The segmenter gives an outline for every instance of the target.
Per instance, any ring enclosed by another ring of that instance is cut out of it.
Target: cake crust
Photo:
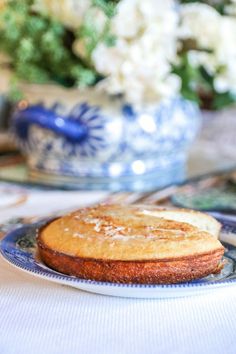
[[[95,208],[86,208],[50,222],[39,230],[37,239],[39,254],[43,261],[50,267],[62,273],[75,276],[80,278],[101,281],[124,283],[157,284],[169,284],[189,281],[200,278],[220,271],[221,265],[221,259],[224,252],[224,248],[217,239],[191,225],[169,220],[161,220],[155,217],[146,216],[140,220],[140,211],[137,207],[99,206]],[[79,230],[78,237],[73,235],[74,230]],[[113,229],[117,233],[111,233]],[[124,215],[124,219],[120,215]]]
[[[64,274],[71,275],[84,279],[109,282],[122,283],[157,284],[171,284],[190,281],[201,278],[210,274],[218,273],[222,266],[219,262],[223,254],[222,250],[217,250],[211,253],[185,257],[173,260],[163,259],[164,260],[129,261],[107,260],[83,258],[66,255],[52,250],[39,242],[40,255],[43,260],[49,267],[58,271]]]

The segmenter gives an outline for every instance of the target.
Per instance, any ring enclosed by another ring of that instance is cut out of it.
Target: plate
[[[93,293],[115,296],[137,298],[171,298],[196,295],[209,291],[236,285],[236,220],[228,220],[221,217],[219,220],[223,226],[221,234],[221,240],[226,248],[225,255],[225,264],[220,274],[216,275],[211,275],[201,279],[190,282],[177,284],[167,285],[133,284],[121,284],[105,282],[100,282],[82,279],[72,276],[65,275],[49,268],[41,261],[37,254],[36,239],[37,230],[43,223],[22,226],[7,234],[0,244],[0,251],[5,260],[14,266],[37,277],[49,280],[53,282],[70,286]]]
[[[174,205],[186,208],[195,209],[205,211],[212,211],[212,210],[221,212],[228,213],[236,214],[236,173],[235,169],[230,171],[226,172],[212,174],[188,180],[181,186],[177,190],[171,197],[171,201]]]

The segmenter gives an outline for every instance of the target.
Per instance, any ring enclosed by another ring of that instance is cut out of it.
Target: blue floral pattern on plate
[[[62,284],[71,286],[79,289],[101,294],[108,295],[125,297],[146,298],[166,298],[196,295],[214,289],[236,285],[236,221],[229,221],[222,218],[220,221],[223,226],[222,234],[230,234],[232,240],[232,234],[235,238],[235,246],[231,244],[224,244],[226,248],[225,257],[225,266],[219,275],[211,275],[202,279],[186,283],[166,285],[134,284],[123,284],[103,282],[99,282],[90,280],[86,280],[67,275],[62,274],[54,270],[47,267],[40,259],[37,255],[36,237],[38,228],[46,221],[35,224],[22,226],[8,233],[2,241],[0,247],[0,251],[2,255],[8,262],[17,267],[36,276]]]

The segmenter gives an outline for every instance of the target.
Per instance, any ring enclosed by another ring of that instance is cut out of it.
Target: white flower
[[[135,37],[138,33],[142,25],[142,19],[141,14],[137,6],[137,0],[123,0],[125,1],[120,1],[117,6],[117,13],[112,23],[113,33],[119,37],[130,38]]]
[[[220,15],[215,9],[206,4],[198,3],[194,3],[180,6],[181,24],[179,31],[180,37],[184,39],[192,38],[196,39],[200,47],[207,49],[215,44],[218,38]]]
[[[213,78],[214,87],[216,91],[220,93],[229,91],[236,92],[236,37],[236,18],[227,16],[220,15],[217,11],[205,4],[189,4],[181,6],[181,24],[179,34],[181,39],[191,39],[195,41],[196,45],[196,49],[188,52],[188,59],[193,66],[203,66]]]
[[[172,0],[144,0],[121,0],[118,5],[117,9],[117,13],[112,20],[112,29],[117,39],[115,46],[109,47],[103,44],[98,44],[92,54],[92,60],[98,73],[102,74],[106,78],[99,83],[99,87],[106,90],[109,94],[123,94],[128,102],[134,103],[149,102],[155,102],[164,98],[175,95],[179,90],[180,84],[180,79],[175,75],[171,73],[171,64],[176,60],[177,44],[177,39],[176,41],[178,16]]]
[[[225,9],[226,13],[227,13],[232,16],[236,16],[236,0],[231,0],[230,2],[232,3],[227,6],[225,6]]]
[[[34,10],[41,13],[45,13],[53,17],[69,28],[78,28],[82,23],[85,15],[87,11],[91,6],[92,2],[91,0],[35,0],[34,6]]]

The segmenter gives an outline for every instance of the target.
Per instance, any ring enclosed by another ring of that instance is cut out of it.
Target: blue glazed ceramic
[[[192,103],[181,98],[172,99],[155,106],[136,109],[129,105],[123,103],[120,98],[109,98],[97,95],[81,95],[72,109],[68,109],[57,103],[50,107],[39,104],[19,106],[13,117],[12,124],[13,132],[22,151],[27,157],[30,168],[35,173],[53,176],[58,176],[73,179],[74,183],[84,181],[88,184],[98,183],[102,181],[106,184],[112,181],[114,190],[126,187],[127,183],[132,185],[131,189],[137,189],[133,183],[135,175],[140,180],[145,178],[149,181],[151,175],[154,185],[150,185],[150,189],[156,186],[158,179],[160,186],[172,183],[174,179],[183,179],[183,167],[185,163],[189,146],[192,142],[198,130],[200,117],[197,107]],[[119,186],[114,182],[118,180],[123,185]]]

